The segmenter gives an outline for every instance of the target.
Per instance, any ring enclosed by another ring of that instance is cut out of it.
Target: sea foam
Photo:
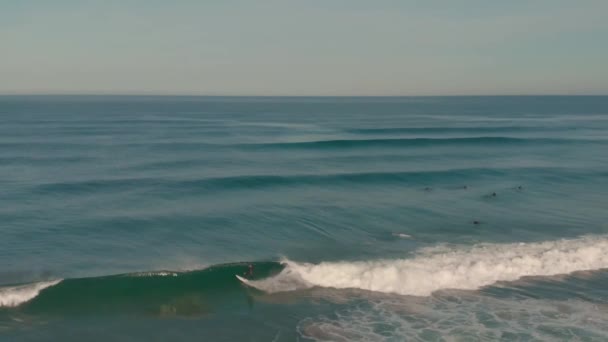
[[[270,293],[289,291],[314,287],[322,287],[344,289],[349,288],[406,295],[427,296],[438,290],[447,289],[459,289],[472,290],[501,281],[513,281],[526,276],[550,276],[578,271],[608,268],[608,236],[588,236],[575,239],[569,239],[531,243],[495,244],[481,244],[470,247],[461,247],[448,250],[441,249],[436,253],[422,251],[411,259],[401,259],[347,262],[322,262],[318,264],[305,263],[283,260],[286,266],[284,270],[275,276],[260,280],[246,282],[251,286]]]
[[[17,306],[32,299],[38,295],[40,291],[51,286],[58,284],[62,280],[55,280],[51,281],[48,281],[16,286],[6,287],[0,287],[0,307],[12,307]]]

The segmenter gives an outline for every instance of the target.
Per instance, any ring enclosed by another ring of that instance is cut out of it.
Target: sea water
[[[16,96],[0,96],[0,341],[155,341],[178,340],[229,341],[372,341],[569,340],[608,341],[608,97],[292,97]],[[234,275],[248,279],[244,285]]]

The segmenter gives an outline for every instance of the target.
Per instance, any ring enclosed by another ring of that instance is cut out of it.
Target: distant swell
[[[348,132],[358,134],[371,135],[394,134],[426,134],[430,133],[434,134],[447,133],[490,133],[513,132],[528,132],[549,131],[566,130],[569,128],[562,128],[535,126],[487,126],[473,127],[469,126],[465,127],[451,127],[396,127],[374,128],[356,128],[347,130]]]
[[[531,177],[545,180],[557,177],[561,181],[602,179],[606,177],[606,173],[576,169],[537,167],[513,168],[462,168],[432,171],[399,171],[320,174],[264,175],[249,175],[207,178],[187,180],[172,180],[159,178],[119,179],[101,179],[41,184],[33,188],[32,192],[39,194],[76,194],[102,192],[149,190],[172,194],[267,188],[284,186],[291,187],[307,185],[325,186],[394,184],[419,186],[431,184],[437,185],[442,184],[474,181],[489,177],[497,178],[515,174],[519,177]]]
[[[563,139],[541,138],[525,138],[503,137],[494,137],[488,136],[486,137],[446,138],[395,138],[373,139],[350,139],[328,140],[301,142],[284,142],[276,143],[246,144],[241,146],[245,148],[282,148],[305,149],[360,148],[375,147],[415,147],[432,146],[455,145],[477,145],[481,146],[490,145],[509,145],[535,143],[533,144],[546,143],[555,144],[581,142],[594,142],[590,140]]]
[[[423,253],[411,259],[386,260],[351,262],[323,262],[319,264],[299,263],[285,260],[286,268],[278,275],[265,279],[249,282],[250,285],[266,292],[280,292],[317,287],[323,287],[343,289],[350,288],[406,295],[427,296],[435,291],[445,289],[460,289],[473,290],[502,281],[513,281],[526,276],[550,276],[578,271],[608,268],[608,236],[597,236],[574,239],[525,244],[487,244],[477,245],[467,249],[457,249],[434,254]]]

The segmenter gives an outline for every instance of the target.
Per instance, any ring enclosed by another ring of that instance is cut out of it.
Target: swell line
[[[491,145],[496,146],[503,145],[508,146],[515,145],[538,144],[560,144],[583,143],[593,143],[598,141],[582,139],[535,138],[496,137],[486,136],[484,137],[446,138],[393,138],[371,139],[347,139],[325,140],[301,142],[286,142],[268,143],[246,144],[238,145],[239,147],[251,149],[262,149],[266,148],[275,149],[333,149],[383,147],[415,147],[434,146],[457,145],[478,145],[482,146]]]
[[[514,173],[520,177],[540,177],[544,180],[574,181],[599,179],[604,179],[608,173],[604,171],[591,171],[576,169],[540,167],[516,167],[514,168],[466,168],[432,171],[399,171],[317,174],[271,175],[243,175],[223,177],[213,177],[198,179],[175,180],[160,178],[134,178],[104,179],[58,182],[42,184],[33,187],[29,191],[38,194],[63,194],[67,193],[76,194],[109,191],[131,191],[144,189],[149,190],[187,192],[232,190],[247,189],[259,189],[275,187],[292,187],[308,185],[324,186],[397,184],[404,185],[439,184],[458,182],[464,182],[488,178],[503,177]]]

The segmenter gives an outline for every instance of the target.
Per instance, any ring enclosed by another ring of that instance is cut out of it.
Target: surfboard
[[[249,280],[238,275],[235,275],[237,279],[243,283],[244,284],[248,286],[252,286],[249,281]]]

